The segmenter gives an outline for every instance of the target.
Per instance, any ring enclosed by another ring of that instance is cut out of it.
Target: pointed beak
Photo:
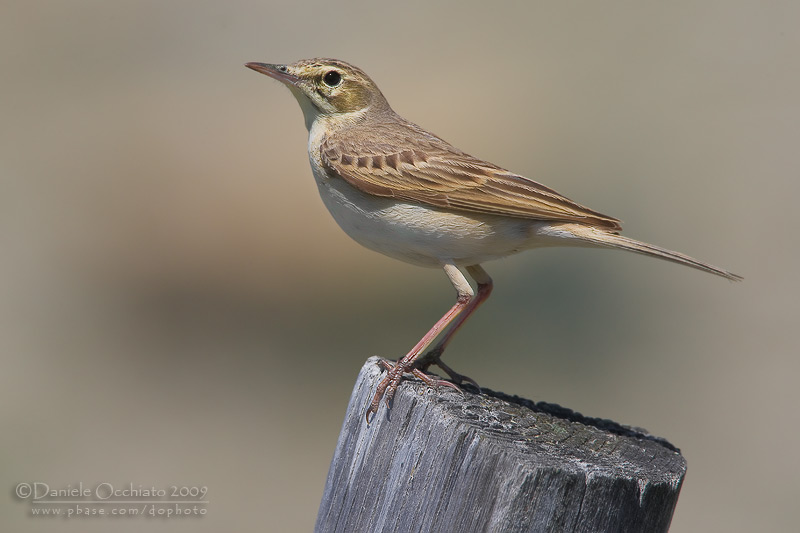
[[[289,73],[286,65],[260,63],[254,62],[250,62],[245,64],[246,67],[273,78],[286,84],[296,86],[300,80],[297,76]]]

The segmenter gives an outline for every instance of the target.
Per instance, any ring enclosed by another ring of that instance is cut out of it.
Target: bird
[[[742,277],[683,254],[620,235],[621,221],[586,207],[533,180],[470,155],[396,113],[374,81],[361,69],[340,59],[316,58],[281,64],[250,62],[244,66],[284,83],[299,103],[308,133],[308,156],[321,199],[339,226],[360,245],[409,264],[443,269],[456,292],[456,302],[410,350],[395,363],[381,361],[386,371],[365,413],[367,424],[378,411],[383,398],[387,408],[405,375],[410,373],[430,385],[455,388],[466,381],[477,385],[473,380],[452,370],[440,357],[454,335],[491,293],[494,283],[481,264],[533,248],[549,246],[603,247],[625,250],[677,263],[736,281]],[[449,382],[425,373],[435,363],[451,378]]]

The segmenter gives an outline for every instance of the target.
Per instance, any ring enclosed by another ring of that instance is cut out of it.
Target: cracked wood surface
[[[436,392],[414,378],[402,382],[390,411],[383,404],[371,424],[364,423],[364,413],[382,373],[374,356],[364,364],[353,391],[327,480],[317,520],[316,532],[445,532],[606,531],[667,532],[687,467],[679,451],[665,440],[647,434],[644,430],[623,426],[609,420],[590,418],[553,404],[539,403],[486,390],[480,394],[466,388],[463,395],[443,387]]]

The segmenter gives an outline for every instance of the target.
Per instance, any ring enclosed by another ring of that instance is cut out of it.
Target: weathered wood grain
[[[382,373],[375,358],[370,358],[362,369],[353,391],[326,484],[316,524],[317,532],[515,532],[540,531],[593,532],[604,531],[667,532],[687,466],[679,451],[664,440],[607,420],[593,419],[551,404],[533,402],[488,391],[478,394],[465,390],[464,396],[445,387],[435,391],[415,379],[403,382],[389,411],[383,405],[369,426],[363,416]]]

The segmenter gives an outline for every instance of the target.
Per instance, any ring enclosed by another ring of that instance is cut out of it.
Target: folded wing
[[[346,135],[337,135],[323,140],[320,149],[321,160],[330,170],[364,193],[424,204],[447,209],[468,211],[532,219],[577,222],[613,231],[621,230],[620,221],[585,207],[534,181],[468,155],[413,124],[404,121],[384,131],[373,131],[360,135],[357,128],[349,128]]]

